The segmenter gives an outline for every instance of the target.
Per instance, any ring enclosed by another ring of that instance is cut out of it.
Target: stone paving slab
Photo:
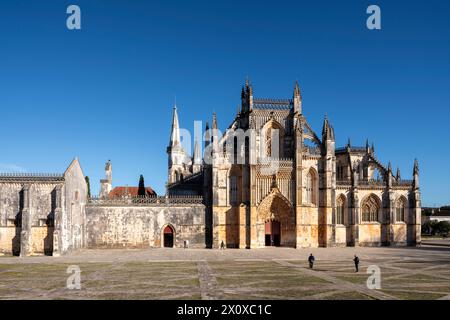
[[[0,299],[215,299],[362,299],[450,299],[450,251],[440,247],[423,247],[417,248],[320,248],[308,249],[270,248],[258,250],[145,249],[137,250],[84,250],[69,256],[57,257],[0,257]],[[66,288],[67,275],[66,270],[69,265],[79,265],[81,272],[81,290],[70,290]],[[382,290],[367,289],[366,283],[368,275],[366,271],[369,265],[380,266]],[[361,258],[360,272],[355,274],[352,261],[355,253]],[[311,252],[316,256],[315,270],[308,270],[307,258]]]

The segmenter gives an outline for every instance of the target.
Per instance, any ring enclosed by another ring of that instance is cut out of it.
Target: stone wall
[[[62,185],[62,181],[40,181],[34,177],[34,182],[32,177],[9,178],[3,177],[0,183],[0,253],[20,255],[22,242],[27,241],[25,245],[27,252],[22,254],[28,254],[32,255],[37,254],[51,253],[52,249],[53,219],[55,212],[55,190],[57,186]],[[28,222],[26,225],[28,229],[25,229],[23,222],[25,215]],[[28,200],[25,199],[24,188],[28,188],[27,194]],[[26,231],[25,238],[21,233]]]
[[[190,248],[205,248],[205,208],[202,204],[182,205],[168,205],[164,204],[154,205],[125,205],[119,206],[91,204],[86,207],[86,216],[87,220],[86,227],[86,244],[88,248],[138,248],[159,247],[163,247],[163,234],[165,226],[170,226],[174,231],[174,247],[183,247],[184,241],[187,240]]]
[[[85,214],[85,208],[87,201],[87,185],[80,165],[77,159],[75,159],[68,168],[64,174],[65,183],[62,196],[63,198],[62,206],[63,212],[62,216],[56,222],[57,229],[60,234],[59,240],[61,253],[64,253],[71,250],[76,250],[85,246],[84,240],[86,219]]]
[[[84,208],[87,196],[87,187],[83,173],[77,159],[74,159],[64,174],[0,174],[0,253],[25,256],[30,255],[56,255],[83,247],[85,216]]]

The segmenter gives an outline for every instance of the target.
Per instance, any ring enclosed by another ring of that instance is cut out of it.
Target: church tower
[[[186,156],[181,144],[180,132],[177,108],[175,105],[173,108],[173,113],[171,133],[169,145],[167,148],[168,160],[168,183],[172,183],[177,182],[183,179],[184,170],[184,162]]]
[[[334,211],[336,206],[335,204],[336,176],[335,143],[335,139],[334,130],[326,116],[323,123],[322,138],[321,160],[319,163],[319,241],[320,245],[325,247],[334,246],[336,241],[335,237],[336,233],[335,226],[336,224]]]
[[[100,198],[107,198],[109,194],[112,189],[112,167],[111,162],[109,159],[105,165],[105,179],[101,179],[100,182],[100,195],[99,193]]]

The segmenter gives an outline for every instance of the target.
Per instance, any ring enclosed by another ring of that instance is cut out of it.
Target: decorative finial
[[[301,95],[300,92],[300,88],[297,80],[296,79],[294,90],[294,94],[295,96],[299,96]]]
[[[415,159],[414,164],[414,175],[419,173],[419,166],[418,161],[419,160]]]

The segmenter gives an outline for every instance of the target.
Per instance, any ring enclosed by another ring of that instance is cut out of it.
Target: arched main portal
[[[261,203],[258,207],[258,217],[256,225],[256,232],[258,247],[271,246],[290,246],[295,247],[296,242],[295,225],[295,220],[292,208],[289,201],[277,190],[271,192]]]
[[[174,231],[172,227],[168,225],[164,228],[163,233],[163,247],[170,248],[172,248],[174,245]]]

